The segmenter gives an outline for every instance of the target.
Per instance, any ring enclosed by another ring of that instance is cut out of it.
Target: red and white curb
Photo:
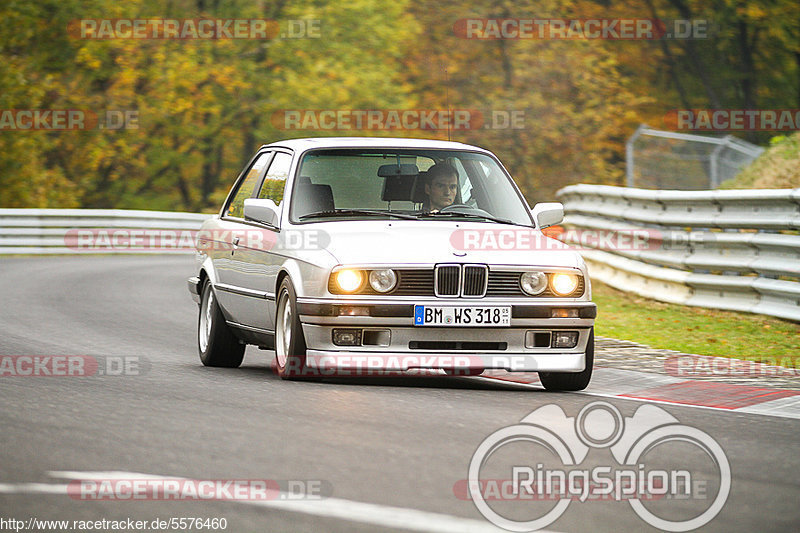
[[[800,390],[789,390],[702,380],[688,380],[671,376],[623,369],[595,367],[590,385],[581,393],[591,395],[723,410],[730,412],[754,414],[800,419]],[[521,373],[487,372],[482,377],[486,379],[497,380],[528,385],[541,385],[536,372]]]

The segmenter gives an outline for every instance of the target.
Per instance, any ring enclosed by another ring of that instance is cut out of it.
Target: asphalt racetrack
[[[240,369],[203,368],[195,346],[197,308],[188,295],[185,279],[195,273],[191,256],[84,256],[0,258],[0,356],[85,356],[99,365],[95,375],[34,377],[3,374],[0,386],[0,520],[168,520],[174,517],[225,518],[227,531],[492,531],[495,527],[463,492],[472,457],[485,438],[548,405],[529,422],[563,437],[572,426],[558,417],[558,407],[571,418],[593,402],[604,401],[629,418],[642,406],[654,409],[624,427],[626,432],[663,417],[662,411],[719,446],[730,466],[730,489],[717,514],[701,529],[709,531],[797,531],[800,526],[800,420],[788,418],[575,393],[549,393],[537,386],[470,377],[339,378],[318,382],[282,382],[270,369],[272,353],[249,347]],[[269,480],[281,489],[269,500],[95,499],[69,492],[70,482],[93,480]],[[694,453],[686,442],[666,443],[643,455],[654,469],[687,471],[701,484],[690,498],[656,498],[644,506],[665,520],[689,520],[711,505],[724,476],[707,453]],[[571,532],[654,531],[659,529],[639,516],[629,500],[577,498],[545,529]],[[488,478],[509,479],[512,465],[530,473],[558,457],[532,442],[512,442],[484,460]],[[509,501],[488,501],[497,514],[519,521],[536,519],[555,506],[555,501],[522,501],[500,491]],[[607,406],[588,418],[595,441],[610,439],[618,425]],[[594,446],[580,460],[581,469],[620,468],[608,447]],[[65,529],[80,532],[80,524]]]

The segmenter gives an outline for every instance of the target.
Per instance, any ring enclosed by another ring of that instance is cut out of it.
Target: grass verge
[[[778,360],[784,367],[789,360],[792,366],[800,368],[800,324],[760,315],[722,311],[663,303],[620,291],[598,282],[592,282],[593,301],[599,306],[595,329],[596,335],[632,341],[648,345],[654,348],[670,349],[692,354],[722,356],[759,361],[767,359]]]

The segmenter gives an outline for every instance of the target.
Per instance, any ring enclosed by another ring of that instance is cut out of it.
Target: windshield
[[[479,153],[455,150],[391,149],[328,149],[308,152],[302,159],[294,186],[289,216],[293,222],[362,218],[457,219],[485,222],[500,222],[531,226],[532,220],[523,199],[499,164],[491,157]]]

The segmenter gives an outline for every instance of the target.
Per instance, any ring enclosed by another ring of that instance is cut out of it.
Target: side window
[[[225,211],[224,216],[244,218],[243,207],[245,199],[250,198],[261,174],[267,164],[270,160],[272,152],[265,152],[259,156],[249,170],[247,174],[241,182],[236,192]]]
[[[283,199],[285,182],[288,176],[292,160],[292,156],[281,152],[277,152],[264,179],[258,198],[265,199],[272,199],[276,205],[280,205]]]

